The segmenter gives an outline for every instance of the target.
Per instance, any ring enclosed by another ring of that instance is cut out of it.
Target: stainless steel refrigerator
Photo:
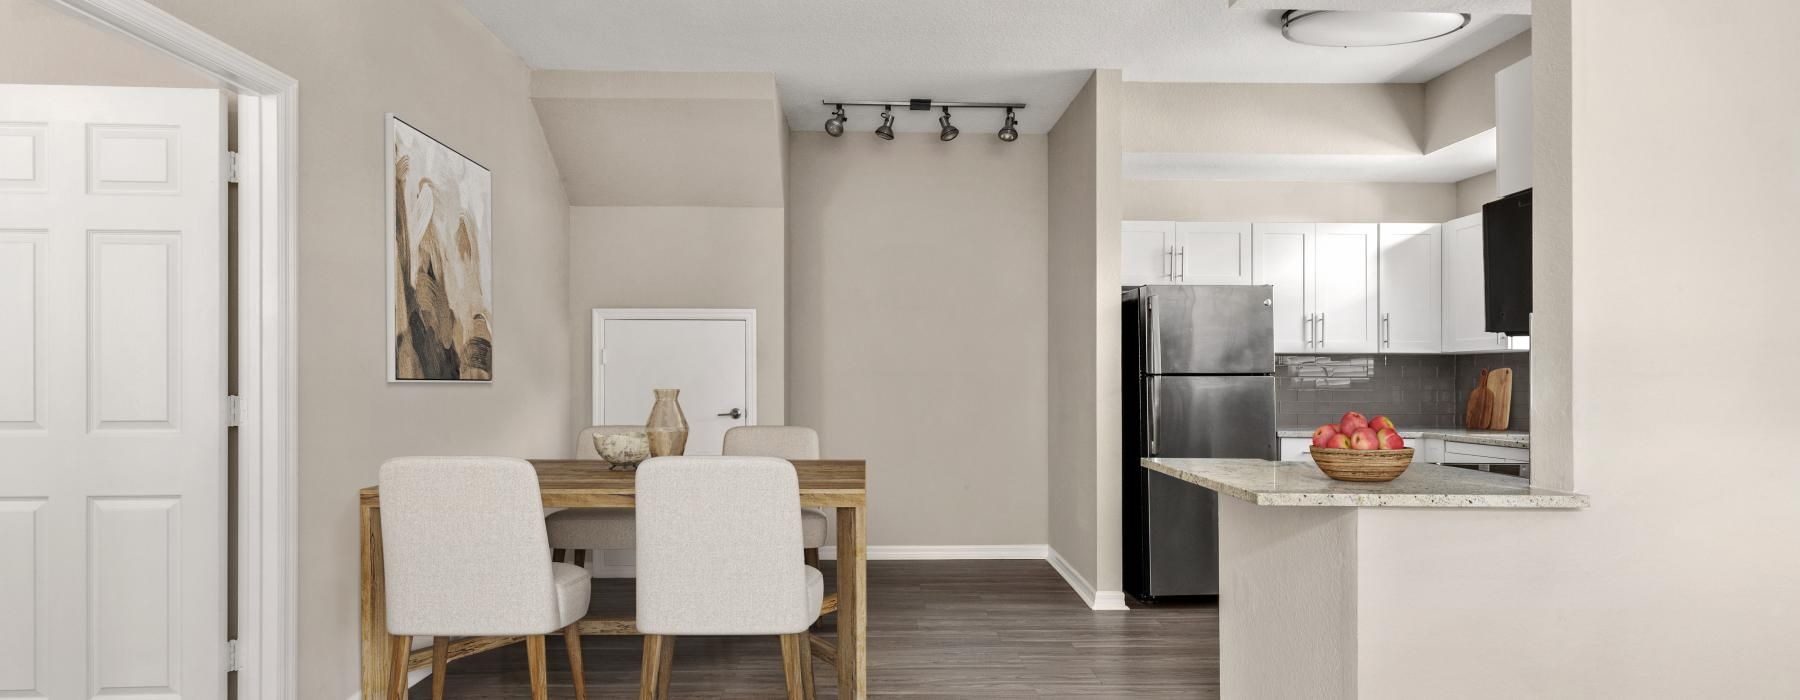
[[[1214,492],[1140,467],[1144,456],[1276,459],[1272,286],[1139,286],[1123,291],[1122,353],[1124,400],[1123,450],[1124,582],[1126,592],[1145,601],[1174,596],[1217,595],[1219,588],[1217,497]]]

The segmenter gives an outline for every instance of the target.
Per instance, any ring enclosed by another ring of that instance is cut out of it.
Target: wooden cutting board
[[[1489,370],[1482,369],[1476,387],[1470,393],[1466,406],[1464,427],[1471,429],[1485,429],[1491,413],[1494,396],[1488,387],[1489,379]]]
[[[1509,426],[1513,384],[1513,370],[1509,368],[1501,368],[1487,372],[1486,387],[1491,393],[1493,397],[1485,427],[1491,430],[1507,430]]]

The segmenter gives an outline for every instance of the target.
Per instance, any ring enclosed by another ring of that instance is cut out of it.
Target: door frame
[[[239,387],[237,521],[237,611],[236,686],[239,698],[289,700],[297,694],[296,594],[297,388],[295,353],[297,346],[297,276],[295,248],[298,204],[298,81],[143,0],[51,0],[70,11],[185,62],[239,93],[238,255],[232,262],[238,273],[236,328]]]
[[[746,394],[745,425],[757,425],[757,391],[756,386],[757,356],[756,351],[757,333],[755,309],[719,309],[594,308],[591,315],[590,352],[591,392],[590,399],[590,425],[598,425],[602,411],[602,398],[604,394],[604,376],[599,350],[602,346],[603,323],[609,320],[732,320],[745,322],[746,344],[745,360]]]

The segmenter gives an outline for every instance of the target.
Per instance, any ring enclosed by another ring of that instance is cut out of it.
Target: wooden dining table
[[[802,507],[835,508],[837,515],[836,593],[825,598],[824,612],[836,611],[836,641],[812,636],[812,656],[836,666],[840,699],[867,697],[866,502],[866,466],[864,460],[791,460],[796,469]],[[379,487],[368,487],[360,490],[362,699],[386,700],[391,674],[390,636],[386,625],[384,568]],[[529,459],[536,468],[543,505],[548,508],[629,508],[635,505],[635,471],[611,471],[604,462],[557,459]],[[460,639],[450,644],[448,655],[451,661],[525,640],[523,636]],[[638,635],[632,618],[587,617],[577,624],[582,635]],[[430,648],[413,652],[408,659],[408,669],[430,667]]]

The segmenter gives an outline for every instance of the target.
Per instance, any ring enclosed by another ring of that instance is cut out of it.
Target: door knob
[[[734,408],[729,411],[730,412],[717,414],[720,417],[728,417],[734,419],[740,419],[743,415],[742,411],[738,408]]]

